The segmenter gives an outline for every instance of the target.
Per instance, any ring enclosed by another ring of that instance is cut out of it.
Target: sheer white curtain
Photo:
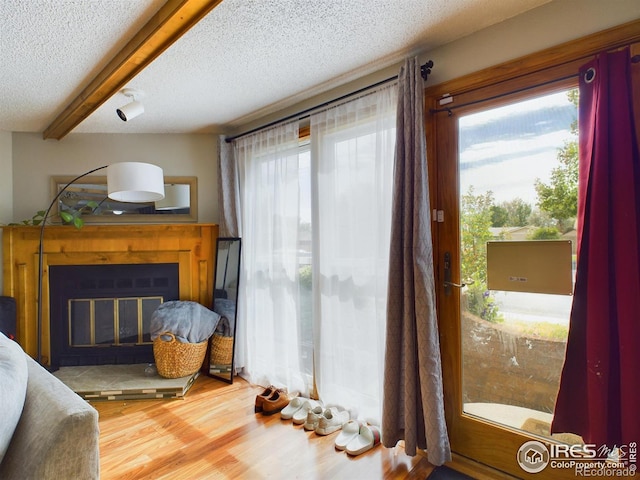
[[[240,207],[242,246],[242,264],[244,287],[240,295],[239,314],[244,325],[239,325],[239,335],[246,354],[242,376],[252,383],[262,385],[274,384],[304,393],[307,382],[300,370],[299,319],[300,312],[298,288],[299,267],[297,254],[300,208],[298,122],[279,125],[236,140],[234,146],[240,181]]]
[[[382,386],[384,361],[386,308],[396,116],[397,84],[391,84],[354,100],[328,109],[311,116],[312,211],[313,235],[314,353],[315,377],[320,398],[327,404],[337,404],[357,411],[361,419],[379,423],[381,418]]]

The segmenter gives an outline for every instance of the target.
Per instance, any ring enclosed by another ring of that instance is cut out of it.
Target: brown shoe
[[[280,389],[274,392],[269,398],[263,401],[263,409],[262,411],[263,415],[271,415],[281,411],[285,407],[290,403],[290,397],[284,390]]]
[[[277,390],[275,386],[269,385],[264,391],[256,396],[255,402],[254,413],[258,413],[263,411],[263,402],[271,396]]]

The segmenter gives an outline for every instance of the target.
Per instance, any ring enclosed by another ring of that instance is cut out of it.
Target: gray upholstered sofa
[[[0,333],[0,480],[23,480],[70,479],[79,480],[100,479],[98,414],[95,409],[26,354],[18,344]]]

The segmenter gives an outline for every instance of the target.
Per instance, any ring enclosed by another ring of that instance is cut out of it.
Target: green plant
[[[528,236],[527,238],[531,240],[541,240],[558,239],[562,237],[559,231],[556,227],[539,227]]]
[[[476,285],[486,285],[486,243],[494,238],[490,230],[492,222],[493,193],[490,191],[476,195],[473,186],[470,186],[466,194],[461,197],[461,278],[465,280],[473,279]]]
[[[98,208],[99,204],[94,201],[89,201],[83,208],[76,210],[72,209],[60,211],[58,215],[63,224],[72,224],[75,228],[80,229],[84,226],[84,221],[82,217],[83,214],[88,214],[93,212]],[[46,213],[48,213],[44,210],[38,210],[31,218],[23,220],[17,223],[9,223],[8,226],[18,226],[22,225],[35,226],[39,226],[44,222]],[[49,220],[52,217],[48,217]]]
[[[559,165],[551,171],[551,175],[548,183],[544,183],[539,179],[534,183],[538,198],[538,206],[542,211],[546,212],[556,221],[556,225],[560,233],[566,233],[573,228],[573,220],[577,214],[578,179],[579,173],[578,136],[578,127],[577,120],[573,120],[570,128],[573,138],[565,142],[562,148],[558,149],[557,156]],[[568,98],[577,108],[578,100],[578,89],[568,91]]]
[[[59,215],[63,223],[68,224],[73,224],[78,230],[84,226],[84,221],[82,218],[82,214],[89,214],[94,212],[98,208],[99,204],[94,201],[90,201],[82,208],[77,210],[73,209],[67,210],[62,210]]]
[[[511,227],[527,225],[528,219],[532,212],[532,207],[523,200],[519,198],[516,198],[510,201],[504,201],[498,205],[493,205],[490,207],[492,227],[502,227],[507,226]]]
[[[39,225],[43,222],[46,211],[44,210],[39,210],[29,219],[25,219],[18,223],[9,223],[8,226],[28,225],[35,226]]]
[[[472,185],[461,199],[461,278],[470,285],[466,289],[467,310],[485,320],[496,323],[504,321],[494,300],[487,288],[486,255],[486,243],[494,238],[490,230],[492,223],[492,215],[499,211],[493,208],[493,195],[491,191],[476,195]]]
[[[467,310],[473,314],[487,321],[494,323],[500,323],[504,322],[504,316],[498,312],[499,310],[494,298],[486,288],[484,284],[474,284],[467,286],[466,294]]]

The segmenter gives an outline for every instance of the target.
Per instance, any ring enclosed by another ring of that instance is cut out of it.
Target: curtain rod
[[[562,81],[579,76],[579,74],[573,74],[567,76],[555,79],[545,82],[502,93],[489,97],[480,99],[457,105],[436,109],[430,109],[429,113],[433,114],[443,112],[447,112],[450,117],[454,109],[460,108],[497,99],[518,93],[530,90]]]
[[[334,103],[364,92],[370,89],[380,86],[397,79],[399,75],[397,75],[362,88],[350,93],[329,101],[304,110],[267,124],[237,135],[225,138],[225,142],[229,143],[236,139],[270,127],[283,122],[297,118],[300,120],[309,116],[310,112],[326,107]],[[425,64],[421,65],[421,75],[424,81],[426,81],[433,65],[433,61],[429,60]]]
[[[538,84],[525,87],[511,91],[499,94],[489,97],[457,105],[436,109],[430,109],[429,113],[433,114],[443,112],[448,112],[448,116],[452,116],[452,110],[480,103],[497,99],[514,94],[522,92],[570,79],[571,78],[577,77],[581,74],[577,73]],[[630,58],[631,63],[640,63],[640,55],[636,55]]]

